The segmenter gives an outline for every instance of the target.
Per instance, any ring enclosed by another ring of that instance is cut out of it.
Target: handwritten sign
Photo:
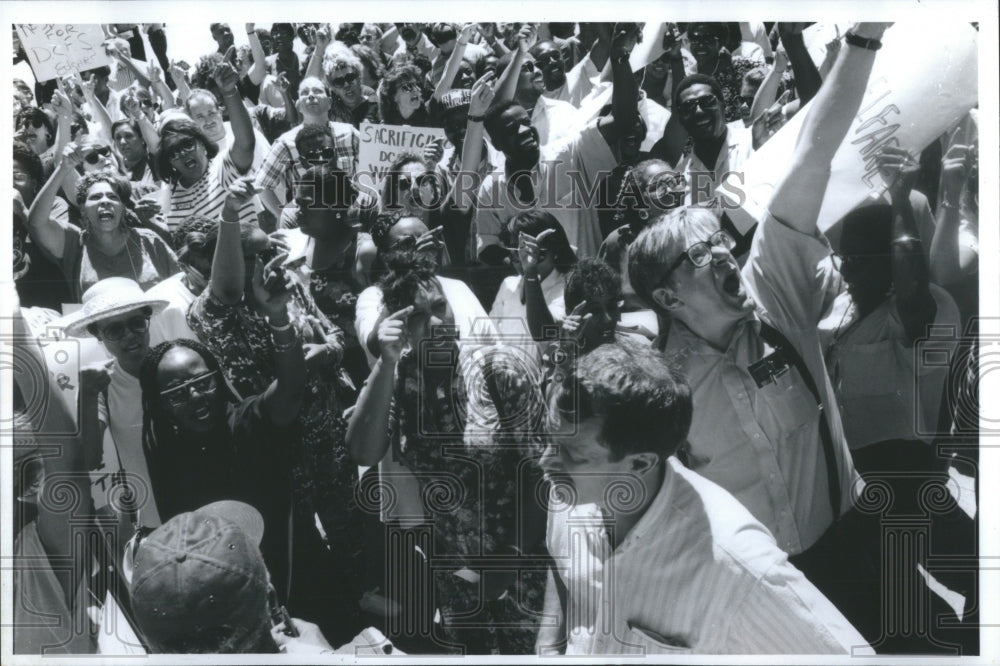
[[[56,78],[110,64],[111,60],[101,45],[106,38],[99,24],[17,24],[16,29],[37,81],[42,82]]]
[[[385,125],[364,122],[360,126],[361,139],[359,153],[359,161],[357,173],[360,184],[378,188],[385,173],[400,154],[407,152],[421,155],[425,147],[431,144],[434,140],[446,138],[443,129],[420,127]]]
[[[818,220],[819,230],[826,231],[851,210],[871,195],[880,195],[885,187],[875,165],[876,154],[885,145],[901,147],[916,155],[939,136],[962,120],[978,100],[977,33],[968,23],[897,23],[886,31],[861,106],[831,164],[831,174]],[[811,101],[745,163],[743,183],[735,179],[715,190],[728,198],[727,211],[738,230],[744,234],[761,219],[778,180],[790,162],[803,121],[812,106]],[[928,32],[935,34],[935,49],[925,48]]]

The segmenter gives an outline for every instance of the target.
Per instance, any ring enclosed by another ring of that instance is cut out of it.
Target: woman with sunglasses
[[[430,117],[424,101],[422,81],[423,77],[419,68],[413,64],[406,63],[392,66],[386,73],[379,90],[379,106],[381,122],[385,124],[397,125],[430,126]]]
[[[127,182],[114,171],[94,171],[83,176],[76,188],[75,200],[80,213],[81,228],[51,216],[56,190],[69,174],[93,158],[93,150],[85,157],[81,148],[70,143],[64,150],[56,170],[36,196],[28,217],[31,239],[58,264],[69,278],[77,301],[84,292],[100,280],[110,277],[125,277],[135,280],[144,290],[179,271],[174,253],[166,241],[154,231],[144,227],[132,209],[131,190]],[[95,162],[110,159],[110,148],[106,147],[108,156],[97,156]]]
[[[333,42],[322,56],[322,68],[323,76],[332,94],[330,113],[331,120],[350,124],[357,128],[361,122],[378,122],[378,100],[375,90],[364,80],[365,66],[359,56],[340,42]],[[376,73],[375,86],[381,77],[381,68]]]
[[[334,636],[349,631],[346,641],[363,628],[358,626],[358,610],[361,542],[360,511],[356,503],[357,469],[350,461],[344,443],[345,422],[341,414],[355,390],[343,367],[344,333],[319,310],[309,291],[285,263],[288,255],[273,245],[272,240],[254,225],[239,223],[238,211],[254,192],[252,180],[244,177],[233,184],[224,206],[208,286],[188,309],[188,323],[201,341],[208,346],[224,368],[225,375],[241,395],[261,394],[280,374],[281,354],[286,354],[285,329],[294,329],[297,348],[305,350],[305,370],[297,381],[304,389],[301,407],[296,409],[295,427],[300,434],[286,450],[295,518],[301,529],[295,538],[305,549],[303,557],[313,558],[318,549],[327,569],[338,572],[338,581],[325,581],[341,586],[342,598],[335,604],[310,594],[319,607],[305,616],[337,618]],[[269,303],[276,293],[283,296],[282,318],[276,319]],[[317,515],[326,541],[315,526]],[[325,634],[330,627],[321,622]]]
[[[156,156],[157,174],[170,185],[170,198],[167,224],[172,232],[183,219],[193,214],[214,217],[218,216],[225,202],[229,186],[251,169],[257,140],[249,114],[237,88],[238,74],[229,62],[220,62],[212,73],[228,112],[234,138],[227,149],[220,152],[216,143],[209,139],[194,122],[183,116],[169,118],[159,129],[160,144]],[[256,221],[256,216],[253,201],[247,201],[240,213],[240,220],[248,222]]]

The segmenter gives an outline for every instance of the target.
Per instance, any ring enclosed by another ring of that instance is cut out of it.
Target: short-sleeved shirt
[[[148,298],[167,300],[168,306],[152,317],[150,323],[150,346],[153,347],[162,342],[181,338],[197,340],[197,336],[187,323],[187,311],[197,296],[185,284],[185,273],[177,273],[150,288],[147,292]]]
[[[182,222],[192,215],[204,216],[210,219],[218,218],[221,214],[229,188],[237,179],[246,174],[239,171],[231,158],[229,149],[216,155],[209,164],[204,174],[191,186],[187,188],[175,182],[171,187],[170,209],[167,215],[167,224],[172,233]],[[256,223],[256,215],[252,200],[246,202],[239,211],[239,221],[245,223]]]
[[[566,75],[566,79],[562,86],[554,90],[544,92],[543,95],[548,98],[567,102],[578,109],[583,99],[590,93],[594,86],[593,80],[600,75],[588,54],[577,63]]]
[[[668,458],[662,485],[650,506],[603,565],[602,601],[596,616],[592,654],[639,654],[674,655],[697,654],[874,654],[862,636],[835,607],[789,561],[766,528],[724,489],[685,468],[676,458]]]
[[[809,235],[797,231],[768,215],[756,232],[742,275],[748,291],[758,310],[739,323],[726,350],[720,350],[691,332],[682,322],[672,322],[665,345],[668,352],[679,353],[691,388],[694,411],[688,438],[688,467],[726,489],[772,532],[779,546],[790,554],[800,553],[815,543],[837,518],[830,505],[828,475],[820,432],[820,413],[817,402],[797,370],[792,368],[759,387],[747,368],[775,350],[760,337],[760,319],[767,321],[794,345],[817,385],[831,433],[841,495],[840,513],[852,507],[852,491],[858,478],[843,433],[839,408],[826,372],[817,327],[828,304],[829,282],[838,277],[817,268],[830,255],[830,248],[821,234]]]
[[[88,233],[76,227],[67,224],[64,228],[64,251],[60,266],[70,282],[75,302],[80,302],[83,293],[99,281],[111,277],[124,277],[134,280],[145,290],[180,270],[173,251],[159,235],[147,229],[128,228],[125,249],[114,255],[106,255],[88,241]]]
[[[715,195],[716,189],[720,184],[728,184],[730,189],[737,188],[743,183],[742,169],[744,164],[754,152],[752,132],[750,128],[741,127],[741,123],[728,124],[725,138],[714,164],[709,167],[697,155],[694,150],[693,142],[689,140],[675,168],[686,175],[687,183],[687,191],[685,197],[685,205],[694,205],[711,208],[721,213],[721,204]]]
[[[306,168],[301,163],[295,144],[295,138],[303,126],[300,124],[283,134],[272,144],[271,149],[257,173],[255,183],[258,188],[272,190],[283,184],[290,197],[294,191],[295,182],[305,174]],[[336,155],[336,166],[345,171],[353,178],[357,167],[360,133],[351,125],[331,121],[329,125],[334,137],[334,143]]]
[[[602,240],[596,207],[598,184],[618,163],[595,123],[585,128],[573,139],[559,146],[543,147],[538,165],[531,172],[536,202],[514,203],[508,190],[508,175],[502,171],[496,171],[488,175],[479,189],[477,210],[475,221],[477,256],[487,247],[501,244],[500,235],[513,215],[533,208],[537,205],[552,213],[561,224],[578,257],[585,258],[596,256]],[[587,203],[588,192],[592,195],[593,202]]]

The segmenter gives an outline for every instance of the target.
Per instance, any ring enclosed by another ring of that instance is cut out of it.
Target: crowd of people
[[[25,360],[41,371],[15,375],[15,557],[14,652],[88,654],[104,650],[101,626],[120,616],[136,634],[130,648],[159,654],[241,652],[511,655],[976,653],[978,592],[975,568],[939,566],[932,555],[973,556],[976,551],[978,228],[978,110],[957,110],[953,125],[924,147],[886,143],[872,156],[882,184],[838,222],[819,225],[831,165],[861,107],[888,23],[858,23],[837,33],[820,59],[807,47],[805,23],[723,23],[435,23],[247,24],[239,47],[228,24],[206,26],[218,48],[192,64],[170,57],[168,24],[103,25],[110,65],[46,81],[14,81],[13,235],[16,318]],[[774,192],[755,227],[736,227],[721,186],[797,113],[804,115],[794,149],[773,171]],[[359,164],[363,123],[442,129],[445,138],[397,156],[375,185]],[[45,341],[77,341],[78,375],[60,375]],[[932,582],[965,600],[950,606]]]

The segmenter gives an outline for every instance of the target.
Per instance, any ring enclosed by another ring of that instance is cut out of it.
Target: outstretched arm
[[[476,26],[474,22],[465,25],[456,40],[456,44],[446,63],[442,77],[437,84],[433,94],[435,99],[440,100],[443,95],[450,90],[457,74],[465,52],[468,43]]]
[[[246,173],[251,168],[256,141],[251,119],[237,87],[238,73],[228,61],[231,54],[227,53],[226,58],[217,66],[213,76],[217,85],[222,92],[224,103],[228,111],[233,135],[233,140],[229,149],[230,158],[240,173]],[[236,47],[230,47],[231,52]]]
[[[875,60],[875,51],[856,46],[847,45],[842,51],[828,79],[819,90],[800,131],[791,161],[776,187],[769,204],[771,214],[786,225],[808,234],[815,233],[817,220],[829,178],[832,159],[843,141],[860,106]],[[889,23],[859,23],[853,30],[859,37],[876,40],[881,38]]]
[[[246,29],[248,42],[250,46],[253,59],[253,64],[247,75],[250,81],[255,85],[259,86],[263,81],[266,75],[266,56],[258,36],[256,32],[254,23],[246,23]]]
[[[806,47],[801,31],[810,24],[807,23],[778,23],[781,43],[787,54],[794,73],[795,86],[803,105],[811,100],[816,94],[822,82],[819,72]]]
[[[524,24],[518,34],[518,48],[513,53],[511,62],[501,75],[495,89],[495,103],[499,104],[514,99],[520,74],[521,67],[528,52],[537,40],[535,29],[531,24]]]
[[[639,35],[636,23],[620,23],[615,25],[610,52],[613,85],[612,96],[612,118],[603,118],[599,120],[598,127],[606,142],[614,149],[619,139],[635,126],[639,118],[638,107],[638,86],[631,70],[629,56],[637,41]]]

